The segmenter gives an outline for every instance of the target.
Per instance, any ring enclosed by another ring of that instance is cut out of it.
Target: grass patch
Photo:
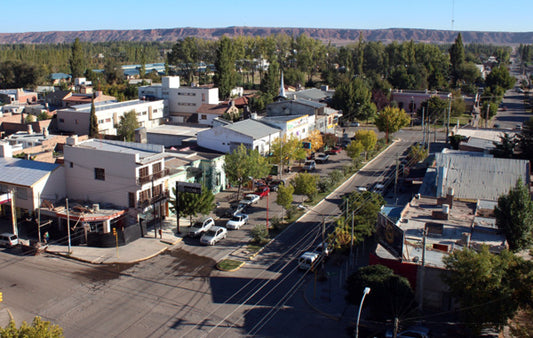
[[[226,259],[217,263],[216,267],[220,270],[225,271],[233,271],[239,268],[243,265],[244,265],[244,262],[235,260],[227,259]]]
[[[248,244],[247,246],[247,250],[252,253],[255,253],[259,251],[262,247],[262,246],[255,244]]]

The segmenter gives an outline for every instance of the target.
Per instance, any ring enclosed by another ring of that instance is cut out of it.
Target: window
[[[146,201],[150,199],[150,190],[143,190],[145,191],[141,191],[140,195],[140,199],[139,199],[142,203],[142,201]]]
[[[94,172],[95,174],[95,180],[100,180],[105,181],[105,169],[103,168],[95,168]]]
[[[161,162],[157,162],[152,165],[152,173],[155,174],[161,172]]]
[[[16,187],[15,194],[17,198],[25,200],[27,199],[27,190],[26,188]]]
[[[143,110],[142,115],[147,115],[147,113],[148,112],[144,111]]]
[[[152,196],[157,196],[161,195],[162,190],[162,186],[160,185],[156,185],[158,186],[154,186],[153,192]]]
[[[98,120],[98,124],[103,124],[104,122],[104,120]]]
[[[105,119],[106,124],[107,123],[111,122],[111,118],[106,118],[108,119]]]
[[[135,193],[131,192],[128,192],[128,199],[129,207],[135,207]]]
[[[77,125],[79,124],[79,120],[76,119],[75,122],[76,126]]]
[[[70,162],[70,168],[73,168],[73,162]]]
[[[205,102],[205,93],[202,93],[202,102]]]
[[[149,176],[149,168],[147,167],[143,167],[139,169],[139,177],[141,178]]]
[[[64,123],[64,119],[62,118],[60,118],[59,121],[60,123]]]
[[[202,114],[201,117],[202,120],[206,120],[207,119],[207,115],[206,114]]]

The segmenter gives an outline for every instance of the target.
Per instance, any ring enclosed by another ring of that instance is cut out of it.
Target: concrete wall
[[[203,104],[219,104],[218,95],[218,88],[190,87],[181,87],[179,88],[170,88],[169,93],[168,102],[170,114],[175,113],[186,113],[191,114],[196,113],[196,110]]]
[[[197,144],[205,148],[225,153],[228,153],[232,151],[232,144],[238,144],[242,143],[250,147],[254,146],[254,142],[252,138],[235,132],[229,129],[222,127],[218,127],[200,132],[197,135]]]

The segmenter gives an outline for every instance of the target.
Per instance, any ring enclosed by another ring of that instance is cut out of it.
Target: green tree
[[[415,164],[426,159],[427,158],[429,154],[429,150],[422,145],[414,145],[409,148],[409,151],[407,156],[409,159],[409,163]]]
[[[215,85],[219,90],[219,97],[223,100],[229,98],[231,90],[237,85],[237,74],[235,68],[235,52],[233,47],[232,40],[225,36],[220,39],[216,53],[216,57],[215,68],[216,68],[215,75],[213,79]]]
[[[528,160],[533,163],[533,118],[528,119],[523,125],[523,129],[521,133],[517,135],[518,141],[518,146],[520,154],[520,157]]]
[[[286,134],[281,138],[277,138],[272,144],[270,148],[271,154],[270,158],[270,163],[275,164],[280,164],[280,171],[283,172],[285,166],[290,166],[293,161],[301,160],[305,159],[306,155],[306,151],[302,147],[302,142],[297,138],[294,135],[287,139]]]
[[[285,214],[290,207],[291,207],[293,200],[294,187],[290,184],[284,185],[285,184],[280,184],[278,188],[277,196],[276,201],[277,204],[283,207],[284,211]]]
[[[135,130],[140,127],[135,110],[131,110],[120,117],[119,124],[117,128],[117,135],[121,137],[124,141],[133,142],[135,139]]]
[[[60,338],[64,337],[63,333],[63,329],[57,325],[52,324],[48,321],[43,321],[40,316],[35,317],[30,325],[23,321],[19,328],[16,327],[16,324],[12,319],[5,328],[0,327],[0,337],[11,338],[22,337],[37,337],[56,338]]]
[[[365,153],[365,160],[366,162],[368,152],[373,150],[374,149],[378,139],[377,135],[374,131],[369,129],[370,130],[359,130],[355,133],[354,138],[355,140],[360,142],[363,146]]]
[[[502,135],[500,135],[500,142],[493,141],[493,144],[495,147],[491,152],[495,157],[500,158],[513,158],[515,149],[517,145],[517,138],[513,135],[508,134],[510,133],[505,133]]]
[[[532,298],[531,289],[533,285],[532,266],[531,262],[526,262],[508,251],[504,251],[499,254],[492,254],[486,245],[479,250],[464,249],[460,251],[455,251],[443,259],[449,273],[443,275],[443,279],[449,287],[451,294],[461,305],[461,314],[475,334],[479,334],[483,326],[489,325],[500,329],[507,324],[508,319],[512,318],[520,306],[531,304]]]
[[[442,99],[437,96],[433,96],[425,102],[427,120],[431,123],[435,123],[439,120],[442,121],[447,118],[448,107],[448,103],[446,100]]]
[[[508,68],[503,66],[499,66],[492,68],[491,72],[487,76],[485,82],[488,87],[494,89],[498,87],[503,88],[504,91],[512,88],[516,82],[516,78],[510,75]]]
[[[366,298],[365,305],[370,311],[372,318],[379,320],[387,320],[415,314],[417,304],[413,301],[414,297],[414,293],[407,279],[395,274],[391,269],[382,265],[369,265],[361,268],[347,278],[345,286],[347,293],[346,298],[347,302],[355,305],[359,305],[365,287],[370,287],[371,291]]]
[[[171,210],[176,214],[177,207],[179,202],[179,217],[181,218],[188,217],[191,222],[193,217],[197,217],[198,214],[209,214],[215,207],[215,196],[212,191],[208,190],[206,186],[202,186],[201,194],[187,193],[178,193],[178,201],[175,197],[170,199],[171,206]],[[176,197],[176,189],[175,187],[171,189]]]
[[[72,46],[71,51],[71,56],[69,61],[72,79],[82,77],[85,72],[86,68],[85,63],[85,58],[83,48],[79,38],[76,38]]]
[[[358,159],[361,154],[364,150],[365,149],[363,145],[360,141],[355,141],[355,140],[350,142],[350,143],[346,148],[347,155],[353,160],[354,160]]]
[[[530,196],[528,187],[523,182],[520,178],[516,183],[515,187],[511,188],[508,194],[498,197],[498,204],[495,210],[496,224],[501,231],[505,234],[510,250],[515,251],[528,248],[532,244],[533,240],[532,229],[533,231],[533,203]]]
[[[199,42],[197,38],[193,37],[187,37],[184,39],[180,40],[172,47],[172,51],[168,55],[168,63],[175,66],[182,70],[189,85],[194,81],[194,75],[198,68],[199,60]]]
[[[398,131],[402,128],[409,125],[410,119],[403,109],[392,107],[385,107],[382,111],[378,113],[375,119],[375,123],[378,130],[385,133],[385,138],[387,143],[389,143],[389,135]]]
[[[35,121],[35,119],[34,115],[30,114],[27,114],[24,120],[24,121],[26,124],[31,123]]]
[[[46,120],[50,119],[50,117],[46,111],[42,111],[37,117],[37,120],[40,121]]]
[[[240,195],[241,188],[244,182],[245,182],[251,178],[259,178],[267,176],[270,171],[270,166],[265,158],[256,150],[247,149],[242,143],[231,153],[226,155],[225,158],[224,168],[227,178],[231,184],[238,184],[238,195]]]
[[[104,66],[104,71],[105,79],[108,84],[115,84],[124,82],[124,72],[117,60],[114,58],[108,58]]]
[[[376,107],[372,100],[372,93],[370,89],[363,79],[359,77],[357,77],[346,83],[340,84],[336,90],[332,99],[332,106],[343,111],[343,118],[348,121],[354,121],[355,119],[362,120],[367,120],[376,114]]]
[[[462,76],[461,70],[463,69],[463,65],[465,61],[465,56],[464,47],[462,39],[461,33],[458,33],[454,43],[450,48],[449,52],[450,56],[451,67],[451,71],[453,86],[456,87],[458,82]]]
[[[91,101],[90,118],[89,134],[89,138],[95,138],[99,135],[97,116],[96,118],[96,113],[94,101],[94,95]]]
[[[318,190],[317,191],[318,176],[307,173],[298,173],[291,181],[291,183],[294,187],[294,193],[298,195],[303,195],[307,196],[309,200],[313,200],[316,195]]]
[[[43,67],[39,65],[35,65],[16,60],[9,60],[0,62],[0,89],[22,88],[35,87],[38,83],[43,82]]]

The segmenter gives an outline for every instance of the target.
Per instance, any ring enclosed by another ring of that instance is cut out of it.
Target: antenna
[[[454,16],[454,8],[455,0],[452,0],[452,13],[451,26],[451,30],[454,31],[454,21],[455,23]]]

